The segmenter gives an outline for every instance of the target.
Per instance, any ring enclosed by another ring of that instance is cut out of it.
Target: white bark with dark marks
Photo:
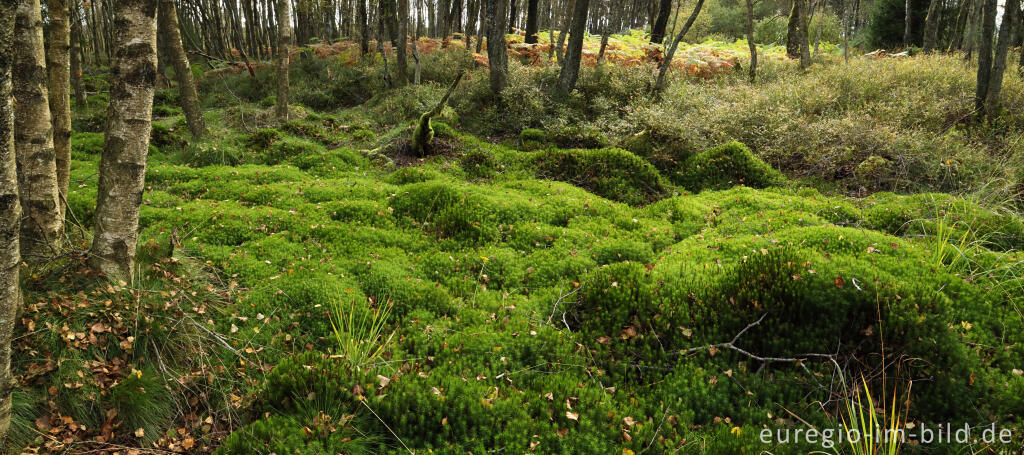
[[[139,211],[142,199],[147,156],[151,127],[151,115],[157,70],[156,42],[157,28],[157,0],[119,0],[115,5],[114,38],[114,55],[110,76],[110,98],[104,144],[100,165],[94,239],[90,261],[93,267],[109,276],[128,280],[132,277],[137,243]]]
[[[19,190],[23,215],[21,226],[21,240],[22,256],[33,263],[56,255],[63,223],[60,208],[58,189],[57,170],[48,95],[42,23],[39,0],[22,0],[18,5],[15,20],[12,76],[15,105],[15,144],[17,160]]]
[[[16,316],[22,304],[18,278],[20,261],[19,245],[21,210],[18,192],[14,137],[14,111],[12,95],[12,38],[17,0],[0,0],[0,448],[3,448],[10,425],[12,405],[11,392],[14,385],[10,367],[11,347]]]

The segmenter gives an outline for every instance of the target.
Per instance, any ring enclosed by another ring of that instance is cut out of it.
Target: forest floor
[[[578,90],[569,96],[548,93],[558,75],[554,64],[511,65],[510,87],[495,100],[475,57],[457,48],[423,55],[423,85],[383,88],[379,62],[305,53],[294,61],[292,121],[274,124],[273,73],[211,73],[199,82],[210,134],[201,142],[189,139],[172,89],[159,90],[141,217],[138,274],[132,283],[113,283],[91,276],[81,263],[94,210],[105,101],[105,78],[91,75],[88,105],[75,107],[69,247],[82,250],[26,277],[26,304],[15,352],[15,441],[28,452],[413,453],[804,453],[832,449],[818,442],[764,442],[761,431],[840,428],[863,383],[880,410],[905,414],[917,427],[948,423],[1013,429],[1016,448],[1024,437],[1024,222],[1020,214],[1024,81],[1012,74],[1005,83],[1006,110],[987,125],[971,120],[971,71],[955,56],[843,60],[825,55],[805,74],[783,59],[768,59],[754,85],[740,71],[679,75],[662,96],[649,95],[653,69],[646,63],[584,68]],[[434,126],[437,135],[430,157],[399,155],[420,113],[431,108],[461,69],[470,73]],[[1000,453],[1006,446],[973,442],[965,445],[914,443],[909,453]]]

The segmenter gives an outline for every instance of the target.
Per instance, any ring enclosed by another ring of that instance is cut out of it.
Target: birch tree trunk
[[[279,122],[287,122],[289,115],[288,109],[289,83],[290,49],[292,42],[291,11],[290,0],[278,0],[276,6],[278,30],[278,51],[276,76],[277,74],[276,116]]]
[[[494,94],[500,94],[507,85],[507,58],[505,24],[507,0],[486,0],[487,24],[487,50],[489,62],[489,72],[491,89]]]
[[[49,105],[53,129],[53,140],[61,215],[64,213],[69,182],[71,142],[70,93],[70,35],[69,12],[67,0],[46,0],[50,22],[49,27],[49,39],[46,64],[48,72],[49,92]]]
[[[137,243],[139,212],[143,194],[146,163],[151,127],[151,117],[156,75],[157,0],[119,0],[115,6],[114,60],[111,65],[110,82],[110,97],[104,143],[99,170],[99,178],[94,237],[90,262],[93,267],[109,276],[131,280]]]
[[[1009,50],[1015,37],[1014,31],[1019,13],[1020,0],[1006,0],[1001,24],[999,29],[998,38],[989,84],[986,96],[985,110],[987,115],[993,115],[998,114],[1001,102],[1001,91],[1003,78],[1007,65]]]
[[[41,14],[39,0],[22,0],[18,5],[15,18],[13,80],[13,95],[15,102],[15,144],[18,167],[19,190],[23,212],[21,227],[21,246],[22,256],[31,261],[53,256],[57,251],[62,225],[58,188],[57,171],[53,143],[53,131],[49,107]]]
[[[756,81],[757,60],[758,58],[757,49],[754,38],[754,15],[753,0],[746,0],[746,8],[747,12],[746,23],[746,32],[750,56],[749,81],[752,83]]]
[[[978,65],[976,91],[976,110],[979,117],[984,117],[988,91],[990,86],[992,67],[992,38],[994,33],[997,10],[997,0],[983,0],[982,16],[980,21],[981,29],[978,42]]]
[[[579,73],[582,55],[582,50],[586,27],[590,0],[576,0],[567,50],[559,76],[559,88],[565,92],[570,92],[574,89]]]
[[[18,0],[0,0],[0,447],[6,439],[11,420],[12,404],[11,393],[14,385],[10,367],[11,347],[16,316],[22,304],[18,277],[20,261],[19,244],[21,212],[18,190],[14,138],[14,113],[12,97],[12,58],[15,15]]]
[[[189,61],[183,47],[176,8],[173,0],[159,0],[159,28],[162,29],[164,42],[174,69],[181,105],[185,115],[187,124],[193,137],[198,140],[204,136],[206,129]]]
[[[72,0],[69,18],[72,42],[70,75],[74,92],[75,99],[78,106],[84,106],[86,103],[86,96],[82,76],[82,69],[84,57],[83,48],[83,36],[81,26],[81,21],[82,17],[78,5],[77,0]]]
[[[937,39],[939,24],[939,0],[931,0],[929,6],[926,17],[922,50],[925,53],[930,53],[935,47]]]

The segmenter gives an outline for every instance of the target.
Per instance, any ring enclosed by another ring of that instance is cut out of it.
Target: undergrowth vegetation
[[[399,152],[417,117],[440,97],[450,76],[473,65],[471,57],[455,49],[423,57],[425,85],[384,91],[372,62],[351,66],[309,56],[292,66],[297,93],[292,122],[273,126],[268,73],[207,75],[202,82],[210,139],[192,142],[178,113],[157,121],[141,211],[142,279],[114,286],[83,273],[59,269],[32,275],[16,351],[15,435],[21,446],[61,448],[67,434],[99,447],[111,444],[224,453],[671,453],[807,453],[820,445],[761,443],[760,430],[833,425],[851,413],[842,399],[863,395],[844,386],[865,379],[863,396],[892,397],[894,385],[914,383],[905,421],[1024,425],[1023,224],[1011,193],[1024,116],[1024,86],[1017,75],[1005,81],[1006,111],[990,126],[970,123],[968,71],[952,58],[826,61],[800,76],[789,62],[770,62],[754,86],[733,75],[699,83],[680,75],[660,100],[650,96],[651,67],[604,66],[583,71],[577,91],[565,97],[548,93],[558,70],[513,64],[509,88],[499,100],[487,94],[486,72],[472,70],[436,123],[438,156],[403,160]],[[92,110],[83,110],[76,124],[69,209],[84,227],[92,224],[102,135],[88,127]]]

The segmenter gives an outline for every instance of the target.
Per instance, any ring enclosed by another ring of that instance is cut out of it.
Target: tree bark
[[[53,140],[57,175],[58,191],[61,201],[61,215],[64,213],[69,182],[71,139],[70,96],[70,56],[71,52],[69,10],[67,0],[46,0],[50,23],[48,28],[49,40],[47,48],[47,65],[49,89],[49,103],[53,132]]]
[[[359,25],[360,47],[361,55],[365,56],[365,55],[369,54],[369,28],[367,11],[366,0],[356,0],[357,4],[357,10]]]
[[[15,102],[15,143],[17,159],[19,188],[23,213],[20,244],[23,258],[34,261],[55,255],[59,242],[62,225],[56,163],[53,145],[53,130],[49,107],[41,12],[39,0],[24,0],[19,3],[15,20],[13,83],[13,95]]]
[[[788,24],[786,44],[786,49],[787,55],[791,58],[798,58],[800,55],[800,39],[799,35],[801,31],[801,6],[804,0],[794,0],[791,9]]]
[[[534,44],[538,42],[539,15],[538,14],[539,0],[528,0],[527,7],[527,15],[525,31],[525,43]]]
[[[567,93],[574,89],[579,73],[582,55],[582,50],[589,9],[590,0],[576,0],[572,21],[568,46],[559,77],[558,85],[561,90]]]
[[[110,74],[110,98],[103,150],[100,165],[94,236],[90,262],[93,267],[111,277],[130,280],[133,274],[138,232],[138,220],[144,185],[145,170],[151,129],[151,117],[156,74],[157,0],[119,0],[116,5],[115,34],[114,41],[115,51]]]
[[[81,26],[81,18],[80,10],[78,6],[78,0],[72,0],[70,7],[70,25],[72,45],[70,64],[71,64],[70,75],[76,102],[78,106],[83,106],[87,103],[82,76],[82,69],[84,57],[83,48],[83,36]]]
[[[566,8],[564,16],[564,21],[558,38],[558,42],[555,48],[558,63],[562,64],[566,37],[572,24],[573,11],[575,10],[575,2],[578,0],[568,0],[566,3]]]
[[[487,22],[487,48],[489,63],[489,72],[491,89],[494,94],[500,94],[507,85],[507,58],[505,24],[507,0],[486,0]]]
[[[672,0],[660,0],[660,4],[658,13],[651,31],[651,43],[663,43],[667,26],[672,8]]]
[[[278,37],[278,46],[277,67],[276,71],[277,79],[276,110],[276,117],[279,122],[287,122],[289,115],[289,80],[290,50],[292,42],[291,9],[290,0],[278,0],[276,5],[277,13]]]
[[[926,18],[922,51],[925,53],[929,53],[935,48],[938,33],[939,23],[939,0],[931,0],[929,6]]]
[[[746,0],[747,19],[746,22],[746,32],[750,54],[749,77],[749,81],[752,83],[756,81],[756,75],[758,55],[754,37],[754,18],[753,0]]]
[[[176,8],[173,0],[159,0],[159,27],[162,31],[166,49],[174,68],[182,108],[186,118],[186,122],[193,137],[198,140],[204,136],[206,131],[205,122],[202,114],[189,60],[183,48]]]
[[[904,46],[909,49],[912,44],[912,5],[911,0],[905,0],[905,19],[904,36],[903,40],[904,42]]]
[[[983,0],[983,3],[980,38],[978,42],[978,64],[976,94],[976,110],[979,117],[984,117],[988,91],[991,79],[993,54],[992,53],[992,44],[995,27],[995,22],[997,11],[997,0]]]
[[[10,366],[11,348],[16,316],[22,304],[19,282],[19,268],[21,261],[19,246],[20,226],[22,213],[19,198],[14,139],[14,106],[12,96],[12,62],[14,24],[18,0],[0,0],[0,447],[5,440],[11,423],[12,403],[11,394],[14,384]]]
[[[986,95],[985,111],[987,115],[995,115],[999,113],[1001,101],[1001,91],[1003,78],[1007,65],[1009,51],[1015,39],[1014,31],[1017,21],[1017,15],[1020,14],[1019,8],[1020,0],[1006,0],[1001,24],[999,29],[998,38],[988,89]]]

